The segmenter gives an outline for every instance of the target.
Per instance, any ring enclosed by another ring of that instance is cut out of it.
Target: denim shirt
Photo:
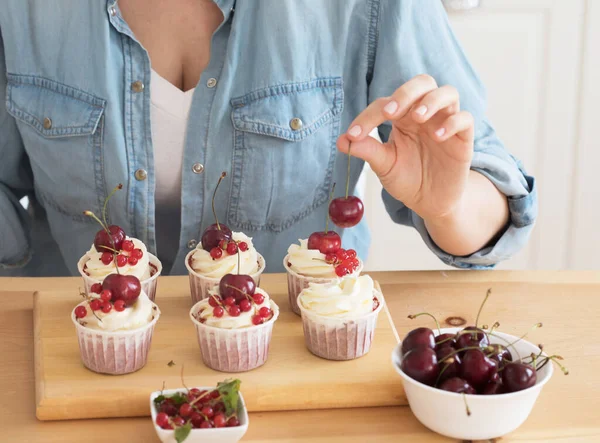
[[[378,97],[387,96],[417,74],[428,73],[441,85],[450,84],[460,90],[462,107],[474,115],[476,122],[475,152],[472,167],[486,176],[509,198],[510,224],[496,242],[468,257],[454,257],[440,250],[430,239],[422,219],[383,190],[384,205],[395,222],[417,228],[427,246],[446,263],[463,268],[485,268],[511,256],[527,242],[537,211],[535,182],[504,147],[485,116],[484,88],[452,32],[440,0],[215,0],[225,19],[213,36],[210,61],[197,86],[189,116],[182,174],[182,216],[179,250],[172,273],[185,273],[184,256],[197,243],[203,229],[214,221],[211,209],[211,194],[222,170],[229,172],[215,200],[219,220],[252,237],[270,272],[280,271],[288,245],[324,227],[331,184],[346,182],[346,157],[336,151],[336,138],[367,105]],[[150,114],[151,66],[149,56],[123,19],[115,0],[93,0],[65,3],[59,0],[4,0],[0,20],[0,266],[30,275],[77,274],[76,261],[90,246],[99,226],[81,213],[87,209],[100,213],[105,196],[119,182],[125,186],[109,204],[111,221],[155,251],[154,189],[155,179]],[[366,259],[369,245],[369,232],[364,220],[356,227],[343,230],[343,244]],[[365,164],[352,158],[350,186],[353,190]],[[33,198],[35,211],[24,211],[18,200],[27,194]],[[391,126],[383,124],[379,129],[383,140],[387,139]]]

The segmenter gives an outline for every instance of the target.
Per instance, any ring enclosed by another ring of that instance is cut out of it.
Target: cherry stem
[[[544,325],[540,322],[533,325],[529,331],[528,331],[516,340],[511,343],[509,343],[509,346],[512,346],[516,343],[522,340],[530,333],[534,330],[543,326]]]
[[[467,402],[466,395],[464,392],[462,394],[466,410],[467,416],[471,416],[471,412]]]
[[[122,184],[118,184],[109,194],[105,199],[102,211],[102,215],[105,226],[108,227],[108,221],[107,223],[106,213],[108,202],[117,191],[122,189],[123,185]]]
[[[231,285],[227,285],[226,283],[225,287],[235,290],[242,294],[246,296],[248,296],[248,294],[244,291],[243,291],[236,287]]]
[[[336,183],[334,182],[331,189],[329,199],[329,205],[330,205],[332,201]],[[325,234],[329,233],[328,232],[328,227],[330,219],[329,212],[328,210],[326,220]]]
[[[488,335],[495,337],[500,340],[504,341],[506,344],[506,348],[512,347],[512,348],[519,359],[520,360],[522,360],[520,354],[514,346],[513,344],[503,337],[491,332],[488,332]]]
[[[442,375],[450,365],[452,365],[455,361],[453,358],[448,360],[453,360],[451,361],[445,362],[445,364],[438,375],[434,386],[436,386],[437,387],[440,381]]]
[[[194,406],[197,402],[209,394],[210,394],[215,390],[209,390],[211,391],[207,391],[193,400],[193,401],[189,403],[191,405],[189,406]]]
[[[221,230],[220,226],[215,209],[215,207],[214,203],[217,191],[219,186],[221,182],[226,176],[226,172],[224,171],[223,171],[219,178],[218,182],[213,193],[212,202],[212,207],[213,215],[214,215],[218,230]]]
[[[240,259],[241,253],[238,245],[237,252],[237,265],[238,263],[237,272],[238,270],[237,275],[240,275],[240,268],[241,264]]]
[[[557,365],[565,375],[569,375],[569,372],[567,368],[556,360],[563,360],[563,357],[562,357],[558,355],[551,355],[553,356],[546,357],[543,363],[538,367],[534,367],[536,371],[540,370],[550,361],[551,361]]]
[[[218,297],[213,294],[212,295],[211,293],[210,298],[213,298],[218,305],[222,307],[223,307],[223,304],[220,302]]]
[[[409,320],[410,319],[414,319],[420,316],[421,316],[425,315],[430,317],[435,321],[438,331],[438,332],[441,336],[441,330],[440,325],[436,317],[429,313],[425,312],[420,312],[422,313],[408,315]]]
[[[472,350],[479,350],[483,352],[485,350],[490,351],[489,347],[483,347],[485,348],[473,346],[471,347],[465,347],[454,351],[449,354],[441,360],[438,361],[438,364],[445,362],[448,359],[452,357],[463,351]]]
[[[101,227],[105,230],[112,245],[112,248],[108,248],[104,245],[103,248],[113,251],[113,261],[117,274],[121,274],[118,267],[116,258],[118,253],[114,240],[109,230],[107,225],[102,222],[93,212],[89,211],[84,211],[84,215],[91,217],[100,224]],[[114,189],[120,189],[119,187]]]
[[[351,156],[350,152],[351,150],[351,146],[350,144],[348,151],[348,161],[347,172],[346,189],[345,196],[346,200],[348,198],[349,190],[350,169],[351,163]]]
[[[189,389],[186,385],[184,381],[184,364],[182,364],[180,376],[181,378],[182,385],[186,390],[189,394]]]
[[[481,305],[480,306],[476,319],[475,326],[476,328],[478,325],[478,321],[483,308],[486,302],[491,294],[491,289],[490,287],[487,291],[486,295]]]

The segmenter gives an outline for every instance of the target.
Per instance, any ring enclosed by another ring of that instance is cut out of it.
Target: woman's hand
[[[407,82],[394,92],[392,96],[374,101],[355,119],[347,133],[340,136],[337,144],[340,151],[363,159],[368,162],[389,194],[400,201],[424,219],[430,235],[439,247],[454,255],[468,255],[483,247],[504,227],[508,220],[508,207],[506,197],[499,192],[491,182],[481,175],[470,170],[474,144],[474,120],[470,113],[460,110],[460,98],[457,90],[451,86],[439,87],[434,79],[427,75],[420,75]],[[368,136],[371,131],[386,121],[393,123],[389,141],[382,143]]]

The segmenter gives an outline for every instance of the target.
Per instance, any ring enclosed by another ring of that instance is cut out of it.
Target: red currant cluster
[[[234,240],[221,239],[218,246],[214,247],[210,250],[210,254],[213,260],[220,259],[223,255],[224,251],[230,255],[234,255],[238,253],[238,248],[240,252],[244,252],[248,250],[248,243],[241,241],[242,242],[237,242]]]
[[[134,244],[132,240],[124,240],[122,243],[121,249],[118,254],[111,252],[106,251],[102,253],[101,260],[103,264],[108,265],[115,260],[118,267],[122,267],[128,264],[134,267],[143,256],[143,252],[140,248],[135,248]]]
[[[360,261],[357,257],[356,251],[352,249],[347,250],[340,248],[334,253],[330,253],[326,254],[325,259],[326,262],[335,266],[335,272],[337,276],[342,277],[351,274],[356,271],[357,271],[360,266]]]
[[[212,294],[209,299],[209,304],[213,309],[213,315],[218,318],[222,318],[226,311],[231,317],[238,317],[243,312],[248,312],[255,308],[255,314],[252,317],[252,321],[254,325],[259,325],[270,318],[272,315],[272,310],[268,307],[264,306],[257,310],[256,307],[260,305],[264,302],[264,296],[260,293],[255,293],[250,296],[250,295],[245,294],[245,298],[236,298],[232,296],[228,296],[224,298]]]
[[[185,393],[177,393],[170,397],[159,396],[155,401],[155,406],[158,412],[156,416],[156,424],[163,429],[172,429],[188,425],[192,428],[199,429],[234,427],[241,425],[235,410],[229,417],[226,412],[226,406],[223,400],[222,394],[217,389],[210,391],[194,388]]]

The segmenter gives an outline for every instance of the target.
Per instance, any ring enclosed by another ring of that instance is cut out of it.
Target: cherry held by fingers
[[[333,223],[337,226],[343,228],[347,228],[352,227],[358,224],[362,218],[364,213],[364,205],[360,198],[353,196],[346,197],[338,197],[332,201],[329,207],[329,215]]]

